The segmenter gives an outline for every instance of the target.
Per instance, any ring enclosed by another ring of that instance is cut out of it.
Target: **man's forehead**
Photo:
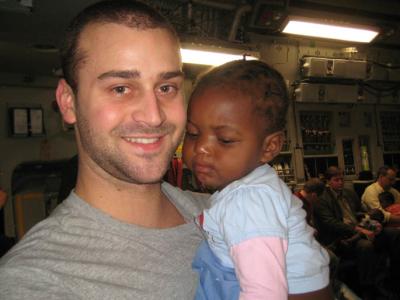
[[[113,31],[113,34],[121,34],[126,36],[129,35],[130,37],[135,36],[140,39],[144,36],[148,36],[157,35],[158,39],[160,33],[175,43],[177,48],[179,49],[179,40],[171,31],[166,28],[161,27],[151,28],[139,28],[133,27],[123,23],[113,22],[99,22],[95,21],[85,25],[78,37],[77,41],[79,46],[84,45],[92,45],[93,41],[97,39],[99,42],[104,41],[111,41],[114,37],[108,32]]]
[[[98,77],[113,77],[138,78],[142,77],[149,68],[143,68],[141,57],[146,54],[146,49],[154,43],[154,39],[161,39],[168,44],[165,48],[159,51],[155,51],[152,55],[157,54],[159,58],[168,57],[163,64],[159,65],[158,76],[164,78],[183,77],[182,66],[179,51],[179,42],[173,38],[171,39],[172,35],[167,29],[163,28],[147,29],[141,30],[129,27],[125,25],[116,23],[92,23],[87,25],[80,35],[78,43],[77,61],[79,65],[91,64],[99,73]],[[122,39],[118,36],[110,36],[108,29],[115,30],[127,33],[129,37],[125,34]],[[148,43],[141,44],[136,42],[144,38]],[[100,45],[105,48],[104,51],[99,50]],[[102,64],[98,64],[98,60],[101,60]],[[116,56],[116,52],[120,53]],[[132,63],[129,66],[128,62]]]

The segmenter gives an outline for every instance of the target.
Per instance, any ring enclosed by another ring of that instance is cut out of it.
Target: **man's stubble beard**
[[[135,184],[153,184],[160,183],[168,168],[169,164],[182,137],[183,131],[180,137],[172,146],[168,152],[159,154],[145,155],[138,157],[141,162],[137,164],[125,154],[119,151],[100,136],[95,133],[86,117],[82,114],[76,105],[76,122],[81,148],[96,165],[113,177],[119,180]],[[125,128],[120,127],[113,130],[110,139],[114,136],[121,139],[120,134],[122,132],[127,133]],[[164,131],[170,130],[171,134],[177,130],[175,125],[166,125],[169,129],[160,129]],[[161,157],[154,162],[156,156]],[[148,161],[145,165],[142,161]],[[148,132],[150,130],[144,130]]]

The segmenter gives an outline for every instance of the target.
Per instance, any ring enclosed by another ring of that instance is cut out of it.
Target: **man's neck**
[[[390,190],[390,186],[388,187],[384,187],[384,186],[379,180],[377,181],[379,185],[382,189],[383,191],[387,191]]]
[[[343,189],[337,190],[336,190],[331,187],[330,188],[330,189],[333,193],[335,197],[338,197],[343,195]]]
[[[161,183],[147,184],[135,184],[119,180],[111,176],[100,176],[94,172],[83,168],[79,170],[75,191],[78,196],[91,205],[118,220],[128,223],[150,228],[164,228],[173,227],[184,223],[183,218],[176,208],[163,193],[161,189]]]

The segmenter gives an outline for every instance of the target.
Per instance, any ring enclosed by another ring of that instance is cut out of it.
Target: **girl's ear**
[[[261,157],[260,162],[265,163],[267,163],[273,160],[280,152],[282,148],[284,141],[284,133],[281,131],[277,131],[279,132],[276,132],[266,136],[263,142],[262,154]]]
[[[69,124],[73,124],[76,122],[75,103],[75,97],[74,93],[69,85],[64,79],[60,79],[56,90],[56,97],[58,106],[61,113],[65,122]]]

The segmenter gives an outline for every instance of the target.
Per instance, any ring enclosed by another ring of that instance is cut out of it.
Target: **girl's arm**
[[[287,241],[277,237],[257,237],[242,242],[231,247],[231,254],[235,267],[236,275],[239,281],[241,289],[240,296],[240,300],[257,299],[270,299],[279,300],[288,298],[288,289],[286,277],[286,268],[285,257],[287,250]]]
[[[235,264],[236,274],[240,283],[241,289],[240,300],[249,299],[278,299],[301,300],[333,300],[333,295],[330,285],[322,289],[306,293],[287,295],[288,291],[286,279],[285,254],[287,246],[287,242],[279,238],[271,237],[262,237],[248,240],[232,247],[231,252],[232,258]]]

